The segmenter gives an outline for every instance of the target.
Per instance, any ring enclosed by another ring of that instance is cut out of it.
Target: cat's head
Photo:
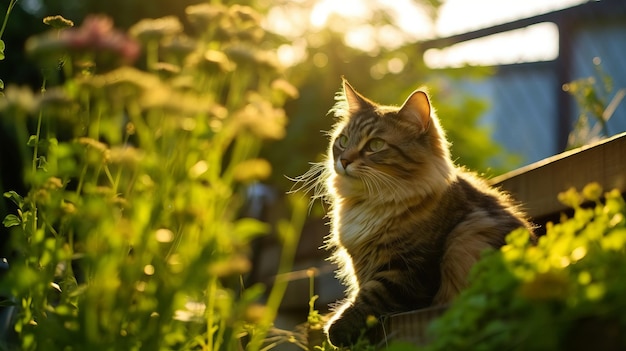
[[[384,106],[373,102],[357,92],[348,82],[343,80],[343,90],[338,96],[338,103],[332,110],[339,119],[332,131],[326,166],[329,171],[328,186],[337,196],[348,198],[402,202],[411,197],[425,197],[445,186],[453,175],[453,166],[449,156],[449,145],[440,126],[427,94],[419,90],[413,92],[400,107]]]

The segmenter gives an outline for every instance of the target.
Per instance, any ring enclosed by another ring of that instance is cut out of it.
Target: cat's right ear
[[[370,102],[364,97],[360,94],[350,85],[346,79],[342,77],[343,88],[343,92],[348,106],[348,110],[351,115],[359,111],[372,107],[372,103]]]

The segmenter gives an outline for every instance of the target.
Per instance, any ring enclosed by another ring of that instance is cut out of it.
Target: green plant
[[[546,350],[623,349],[626,345],[623,334],[626,329],[626,284],[623,279],[626,273],[626,204],[619,191],[614,190],[603,195],[600,186],[594,183],[585,187],[580,193],[572,189],[559,195],[560,201],[574,208],[573,218],[563,218],[559,224],[548,224],[546,235],[541,237],[536,247],[530,244],[528,232],[520,230],[510,234],[502,250],[489,252],[472,270],[470,286],[453,304],[447,312],[431,326],[433,341],[425,350],[471,349],[476,350]],[[592,206],[582,206],[582,202],[591,202]]]
[[[240,218],[239,212],[247,185],[269,176],[271,165],[257,156],[263,140],[283,137],[286,117],[281,107],[286,100],[285,82],[271,49],[262,48],[261,16],[249,6],[204,4],[187,7],[186,14],[194,29],[186,33],[176,17],[140,21],[126,33],[116,30],[107,17],[88,17],[79,28],[57,29],[28,40],[27,52],[39,63],[50,85],[62,69],[63,84],[50,87],[45,83],[38,97],[27,89],[11,87],[0,105],[1,118],[10,124],[22,143],[21,154],[28,159],[25,180],[30,191],[23,196],[13,191],[4,194],[19,209],[5,218],[3,224],[12,229],[13,256],[9,273],[0,281],[0,295],[12,297],[2,303],[19,306],[15,327],[18,338],[12,347],[23,350],[157,350],[161,349],[202,350],[262,349],[287,283],[275,283],[265,304],[260,303],[263,286],[245,286],[244,278],[249,268],[250,240],[273,229],[253,218]],[[275,229],[283,244],[279,274],[290,267],[307,206],[293,200],[293,218],[280,221]],[[60,17],[47,19],[47,24],[67,23]]]
[[[594,70],[595,76],[579,79],[563,85],[563,90],[574,97],[580,110],[579,116],[568,138],[568,148],[573,148],[585,145],[611,135],[607,123],[615,111],[626,95],[626,88],[622,88],[614,92],[613,81],[611,77],[602,69],[601,60],[598,56],[593,59]]]
[[[5,52],[6,46],[4,40],[2,40],[3,35],[5,31],[8,20],[13,8],[17,2],[17,0],[11,0],[8,5],[0,31],[0,61],[3,61],[5,58]],[[6,214],[6,206],[4,202],[0,202],[0,214]],[[0,78],[0,97],[5,93],[1,92],[4,90],[4,81]],[[0,178],[0,192],[3,188],[3,180],[4,179]],[[2,124],[0,120],[0,132],[2,129]]]
[[[5,42],[1,39],[5,31],[8,20],[11,13],[18,0],[11,0],[8,5],[4,18],[2,25],[0,28],[0,61],[5,59]],[[0,79],[0,90],[4,90],[4,81]]]

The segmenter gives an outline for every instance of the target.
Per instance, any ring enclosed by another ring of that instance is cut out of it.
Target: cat
[[[359,93],[343,78],[343,89],[336,96],[337,103],[330,111],[338,119],[330,134],[330,144],[325,161],[316,164],[300,179],[309,190],[315,188],[315,195],[329,203],[330,232],[325,245],[333,252],[330,259],[338,265],[337,275],[347,287],[347,299],[336,308],[325,329],[331,345],[348,346],[354,344],[367,328],[371,319],[394,313],[447,304],[465,287],[469,271],[485,249],[498,248],[505,244],[505,236],[514,229],[524,227],[532,233],[533,227],[524,214],[508,195],[490,187],[476,175],[454,164],[450,157],[449,146],[427,93],[421,90],[414,91],[400,107],[384,106],[373,102]]]

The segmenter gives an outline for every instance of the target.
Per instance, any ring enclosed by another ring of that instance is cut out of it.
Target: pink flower
[[[90,16],[85,19],[80,27],[65,28],[59,31],[53,31],[29,38],[26,44],[26,49],[30,55],[39,59],[42,63],[55,64],[54,62],[59,60],[67,53],[78,61],[91,59],[100,71],[114,68],[120,64],[132,64],[138,57],[140,53],[140,47],[138,43],[124,33],[114,28],[112,20],[105,16]]]
[[[122,59],[125,63],[131,63],[135,61],[139,55],[140,49],[139,44],[122,32],[115,29],[112,21],[109,17],[103,16],[89,16],[84,21],[81,26],[75,29],[68,29],[61,32],[60,40],[69,51],[91,51],[96,53],[105,52],[111,52],[119,54]]]

